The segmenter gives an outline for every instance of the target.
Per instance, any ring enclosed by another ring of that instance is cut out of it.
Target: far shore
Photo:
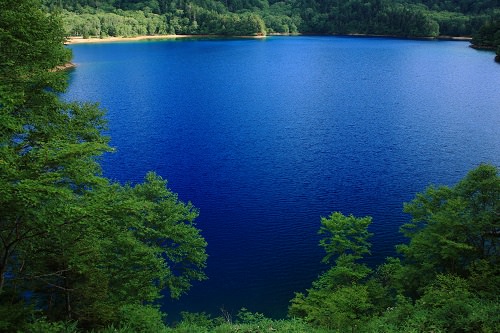
[[[182,38],[202,38],[206,37],[221,38],[225,37],[230,38],[254,38],[258,39],[267,37],[265,35],[245,36],[208,35],[179,35],[169,34],[167,35],[145,35],[130,37],[108,37],[102,38],[96,37],[84,38],[80,36],[73,36],[67,37],[65,44],[101,43],[116,42],[120,42],[148,40],[162,40]],[[472,38],[468,36],[447,36],[443,35],[436,37],[421,37],[416,39],[428,39],[466,41],[471,41]],[[405,38],[400,36],[379,35],[361,34],[348,34],[343,36],[364,37],[384,37]],[[283,35],[287,36],[294,35],[302,35],[300,34],[293,34],[271,33],[267,36]],[[410,37],[405,37],[409,38],[413,39]]]
[[[178,38],[193,37],[189,35],[143,35],[145,36],[123,37],[110,37],[100,38],[98,37],[84,38],[80,36],[71,36],[67,38],[65,44],[74,44],[95,43],[117,42],[124,41],[122,42],[131,41],[149,40],[166,39],[173,39]]]
[[[472,41],[472,37],[468,36],[450,36],[442,35],[435,38],[442,40],[447,40],[464,41]]]
[[[246,38],[265,38],[265,35],[247,36],[233,36],[211,35],[174,35],[170,34],[168,35],[145,35],[130,37],[110,37],[100,38],[98,37],[84,38],[80,36],[71,36],[67,38],[65,44],[74,44],[97,43],[120,42],[148,40],[156,40],[184,38],[190,38],[217,37],[223,37]]]

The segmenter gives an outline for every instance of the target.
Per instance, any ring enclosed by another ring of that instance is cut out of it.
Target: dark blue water
[[[375,38],[307,37],[273,37],[262,40],[186,40],[84,45],[72,45],[78,68],[72,73],[68,99],[99,101],[108,111],[111,142],[118,151],[103,158],[104,175],[119,181],[140,182],[147,171],[153,170],[169,180],[169,186],[182,200],[193,202],[200,210],[198,224],[208,242],[208,281],[196,283],[190,293],[179,301],[166,300],[164,307],[172,320],[180,310],[218,312],[222,307],[234,314],[243,306],[273,316],[283,316],[295,291],[304,291],[324,268],[320,263],[323,253],[317,245],[320,217],[335,211],[362,216],[373,215],[373,264],[393,253],[393,245],[404,240],[398,233],[399,226],[409,219],[402,212],[402,204],[430,184],[453,184],[482,161],[500,165],[500,65],[493,63],[493,53],[474,51],[464,42],[417,41]]]

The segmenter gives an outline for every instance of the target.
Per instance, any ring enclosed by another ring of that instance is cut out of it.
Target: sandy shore
[[[188,35],[152,35],[150,36],[146,36],[124,37],[117,37],[95,38],[89,38],[85,39],[82,37],[68,37],[66,43],[67,44],[72,44],[95,43],[119,42],[147,40],[167,39],[184,38],[189,37],[193,37]]]
[[[464,41],[471,41],[472,39],[472,37],[466,36],[449,36],[441,35],[443,36],[438,36],[437,39],[446,40]]]
[[[145,36],[125,37],[117,37],[95,38],[89,38],[85,39],[82,37],[68,37],[65,44],[72,44],[95,43],[120,42],[134,41],[147,40],[155,40],[170,39],[185,38],[208,37],[226,37],[228,36],[208,35],[150,35],[143,35]],[[259,36],[233,36],[239,38],[265,38],[265,36]]]

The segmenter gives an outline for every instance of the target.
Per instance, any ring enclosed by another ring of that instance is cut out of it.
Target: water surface
[[[374,38],[321,37],[273,37],[261,40],[184,40],[82,45],[71,45],[78,67],[72,74],[67,99],[99,101],[108,111],[111,143],[118,151],[103,158],[104,175],[119,181],[140,182],[147,171],[153,170],[169,180],[169,186],[183,201],[190,201],[201,210],[198,224],[208,242],[208,280],[195,285],[188,295],[177,301],[165,300],[164,307],[173,319],[180,310],[204,311],[216,314],[223,308],[234,314],[242,307],[272,316],[283,316],[295,291],[304,291],[325,267],[319,264],[323,254],[317,243],[320,217],[335,211],[362,216],[373,215],[372,264],[393,253],[393,245],[404,240],[398,233],[399,226],[410,218],[402,213],[402,205],[430,183],[452,185],[482,161],[500,165],[500,66],[493,62],[493,53],[472,50],[465,42],[423,41]]]

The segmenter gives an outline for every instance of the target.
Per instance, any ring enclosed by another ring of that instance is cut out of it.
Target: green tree
[[[319,233],[326,235],[319,243],[325,249],[326,255],[322,262],[329,263],[335,257],[335,265],[321,275],[313,284],[312,288],[307,290],[307,295],[298,292],[289,307],[289,314],[294,317],[300,317],[314,325],[345,331],[354,330],[374,308],[370,298],[369,287],[363,283],[371,271],[367,266],[356,262],[369,252],[370,244],[367,239],[372,235],[366,230],[371,222],[371,217],[357,218],[351,215],[347,216],[337,212],[332,214],[327,218],[321,218],[321,227]]]
[[[42,214],[49,211],[54,216],[62,216],[74,209],[65,204],[72,201],[74,195],[83,189],[99,183],[99,167],[94,158],[108,149],[107,139],[100,134],[104,127],[102,112],[94,105],[66,104],[59,101],[56,93],[62,91],[66,85],[66,73],[53,70],[68,61],[71,53],[63,46],[64,36],[58,19],[42,12],[39,3],[34,0],[20,1],[3,1],[0,5],[0,96],[0,202],[1,207],[0,246],[0,294],[4,287],[7,268],[15,262],[22,264],[19,255],[14,255],[14,251],[20,251],[20,244],[43,236],[50,230],[71,224],[63,219],[40,219]]]
[[[371,217],[357,218],[352,215],[346,216],[339,212],[333,212],[328,218],[322,217],[319,234],[326,236],[320,240],[320,245],[324,248],[326,255],[322,261],[326,263],[330,262],[333,257],[337,258],[341,255],[350,255],[356,259],[362,258],[364,254],[369,254],[371,245],[368,240],[372,235],[367,229],[371,222]]]
[[[171,297],[177,298],[189,289],[192,281],[205,279],[206,243],[194,222],[199,212],[190,204],[182,203],[166,186],[166,182],[154,174],[148,174],[144,183],[133,186],[113,184],[103,177],[97,159],[102,153],[109,151],[108,138],[102,135],[105,125],[102,111],[95,104],[67,103],[60,101],[58,95],[66,86],[66,73],[54,69],[69,60],[70,52],[63,47],[64,35],[61,21],[56,17],[43,13],[37,0],[22,0],[0,2],[0,136],[0,330],[11,331],[22,329],[29,320],[35,320],[34,325],[44,325],[43,318],[52,323],[75,320],[84,328],[98,327],[111,323],[126,323],[135,317],[133,325],[143,332],[157,332],[162,323],[162,315],[155,303],[161,296],[161,290],[169,290]]]
[[[492,269],[500,263],[500,221],[498,217],[500,213],[500,181],[496,167],[489,165],[481,165],[472,171],[454,187],[428,187],[425,192],[418,194],[414,200],[404,205],[404,211],[412,215],[412,220],[400,228],[404,235],[410,239],[409,244],[398,246],[399,251],[404,255],[405,265],[412,275],[415,283],[414,290],[426,286],[425,281],[432,281],[436,274],[452,274],[468,278],[478,265],[486,265]]]
[[[438,275],[425,289],[422,296],[414,303],[410,300],[401,296],[397,297],[397,302],[387,309],[381,317],[373,317],[361,330],[368,333],[377,332],[383,333],[392,332],[468,332],[472,333],[479,332],[495,332],[500,322],[499,312],[500,308],[497,300],[486,299],[478,296],[471,287],[470,281],[453,275]]]
[[[28,266],[32,278],[17,286],[31,292],[33,300],[47,308],[45,315],[52,320],[77,319],[82,327],[91,328],[113,323],[119,324],[127,321],[129,314],[135,317],[134,325],[142,325],[136,313],[160,313],[153,304],[162,297],[161,290],[168,290],[174,299],[189,290],[191,281],[204,279],[203,269],[206,261],[205,248],[207,244],[195,227],[194,220],[198,214],[193,205],[180,202],[174,194],[166,188],[166,182],[152,173],[147,175],[146,181],[133,187],[116,184],[102,184],[78,198],[82,203],[78,217],[74,212],[67,217],[79,220],[56,233],[48,233],[42,238],[37,238],[29,245],[32,252]],[[70,203],[71,208],[77,204]]]
[[[49,87],[54,91],[62,91],[66,85],[65,73],[50,70],[70,60],[71,52],[63,47],[64,35],[57,18],[53,16],[48,16],[41,9],[38,0],[15,1],[11,0],[5,0],[0,3],[0,63],[0,105],[3,109],[0,114],[1,138],[3,142],[15,133],[21,131],[24,124],[16,112],[16,107],[23,105],[35,107],[29,103],[44,102],[44,98],[53,102],[55,95],[42,89]],[[35,115],[21,114],[25,119],[36,121]]]

